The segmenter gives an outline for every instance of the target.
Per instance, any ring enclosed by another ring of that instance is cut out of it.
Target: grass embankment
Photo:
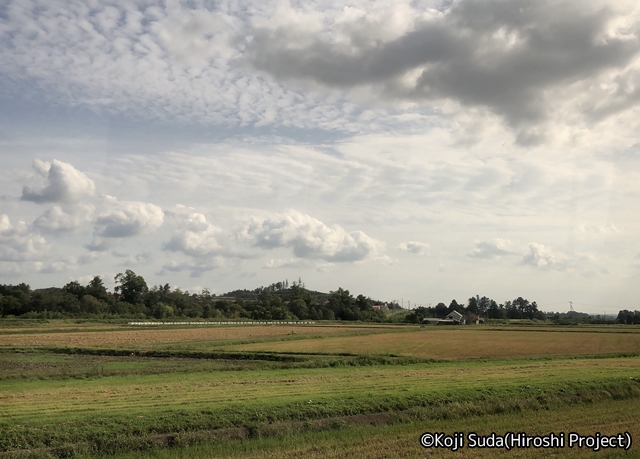
[[[293,433],[289,432],[269,437],[238,440],[222,440],[214,444],[203,444],[162,450],[127,453],[117,456],[121,459],[210,459],[214,458],[229,459],[233,458],[306,459],[387,459],[432,457],[437,458],[487,458],[498,457],[521,458],[546,457],[638,457],[638,449],[634,446],[630,451],[602,450],[596,453],[588,449],[568,448],[545,451],[532,449],[511,450],[463,449],[453,452],[435,449],[424,449],[419,444],[419,436],[425,432],[466,433],[475,432],[481,435],[502,434],[511,431],[542,435],[564,432],[577,432],[583,435],[593,435],[596,431],[608,436],[628,431],[634,439],[640,438],[640,399],[624,400],[610,400],[571,406],[548,407],[540,410],[475,416],[459,419],[430,420],[426,419],[404,423],[373,425],[360,425],[353,423],[335,424],[334,428],[318,432],[310,430]]]

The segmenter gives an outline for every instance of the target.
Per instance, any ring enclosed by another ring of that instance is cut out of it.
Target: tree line
[[[468,319],[474,320],[478,318],[489,319],[531,319],[546,320],[546,314],[538,309],[536,301],[531,302],[521,297],[499,304],[494,300],[485,296],[481,297],[477,295],[474,297],[469,298],[466,304],[459,304],[454,298],[450,303],[448,307],[445,303],[439,303],[434,307],[419,307],[405,317],[407,322],[418,323],[422,322],[426,318],[444,318],[453,311],[457,311]]]
[[[130,270],[115,275],[115,291],[109,292],[100,276],[96,276],[85,286],[74,280],[60,288],[49,288],[32,290],[28,284],[0,285],[0,312],[2,316],[16,316],[28,318],[100,317],[104,318],[159,319],[180,318],[278,320],[340,320],[385,321],[385,312],[375,307],[385,304],[362,295],[354,296],[347,290],[340,288],[327,294],[306,289],[301,280],[289,284],[288,280],[252,290],[236,290],[220,296],[213,295],[206,288],[199,293],[193,293],[172,287],[168,284],[149,287],[143,277]],[[401,308],[396,304],[390,304],[391,308]]]
[[[449,304],[439,303],[434,307],[419,307],[404,314],[389,316],[384,310],[403,310],[397,303],[383,303],[361,294],[354,297],[349,291],[341,288],[327,293],[308,290],[301,279],[291,282],[285,280],[251,290],[237,290],[220,295],[213,295],[206,288],[198,293],[190,293],[166,284],[149,287],[143,277],[130,270],[115,275],[115,291],[109,292],[100,276],[94,276],[86,286],[72,280],[61,288],[52,287],[32,290],[28,284],[6,285],[0,284],[0,316],[48,319],[78,317],[147,319],[194,318],[210,319],[299,320],[392,321],[403,320],[410,323],[421,323],[427,318],[443,318],[455,310],[472,321],[479,317],[483,319],[524,319],[547,320],[558,323],[570,323],[574,322],[640,324],[640,311],[621,310],[615,320],[572,312],[565,314],[541,312],[536,302],[521,297],[499,304],[489,297],[476,295],[461,304],[454,299]]]

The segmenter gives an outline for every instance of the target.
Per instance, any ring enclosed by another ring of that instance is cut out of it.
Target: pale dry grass
[[[251,325],[238,325],[234,326],[193,326],[193,328],[163,329],[149,329],[135,328],[119,331],[95,331],[64,333],[32,333],[0,335],[0,346],[13,346],[17,347],[32,346],[91,347],[132,346],[156,344],[165,344],[202,341],[218,341],[267,337],[284,336],[291,334],[302,335],[307,334],[311,335],[363,331],[363,328],[336,326],[305,326],[275,325],[271,326]]]
[[[449,359],[497,357],[518,357],[556,355],[577,355],[640,351],[640,334],[634,333],[599,332],[572,332],[511,330],[507,331],[481,328],[443,328],[426,328],[418,331],[405,333],[383,333],[365,336],[332,337],[285,342],[256,343],[229,347],[235,350],[284,352],[289,351],[339,353],[347,352],[356,353],[376,353],[406,355],[424,358]]]
[[[581,435],[593,435],[597,432],[607,435],[614,435],[620,432],[629,432],[635,441],[640,437],[640,400],[627,400],[617,402],[600,403],[594,406],[580,406],[539,413],[532,412],[515,415],[492,416],[446,423],[425,422],[423,426],[401,426],[397,428],[380,427],[373,429],[361,429],[361,435],[341,436],[333,440],[305,444],[286,450],[261,451],[254,453],[244,453],[229,455],[224,458],[260,458],[282,459],[286,458],[329,459],[347,458],[352,459],[439,458],[513,457],[518,458],[547,457],[593,457],[599,455],[606,457],[639,457],[636,445],[628,452],[612,449],[595,452],[585,448],[541,449],[516,449],[508,451],[503,449],[462,449],[455,452],[437,449],[425,449],[419,446],[418,439],[424,431],[444,431],[449,434],[455,431],[467,433],[473,431],[485,436],[492,433],[503,434],[508,431],[525,432],[529,434],[547,435],[551,432],[558,434],[578,431]],[[391,430],[391,435],[384,430]]]
[[[215,458],[234,459],[240,458],[249,459],[388,459],[411,458],[489,458],[586,457],[639,457],[638,448],[635,444],[640,436],[640,399],[613,401],[534,412],[485,416],[451,421],[427,421],[410,424],[347,428],[341,430],[306,434],[291,438],[250,440],[240,444],[218,447],[211,445],[203,445],[182,449],[126,454],[120,457],[128,459],[152,458],[157,459],[211,459]],[[611,449],[594,452],[587,449],[571,448],[545,450],[541,449],[516,449],[508,451],[501,449],[473,449],[465,448],[454,452],[436,449],[424,449],[419,444],[420,435],[426,431],[451,433],[456,432],[476,432],[482,435],[501,434],[511,431],[542,435],[575,432],[585,435],[592,435],[599,432],[606,436],[629,431],[635,443],[629,452]]]
[[[640,368],[640,358],[604,358],[592,359],[547,360],[496,365],[488,362],[391,367],[356,367],[252,371],[240,372],[206,372],[101,378],[97,380],[0,381],[0,404],[4,421],[15,424],[39,422],[46,418],[50,422],[74,418],[95,417],[103,414],[146,414],[159,410],[180,407],[203,410],[267,402],[275,404],[298,401],[315,403],[321,401],[340,404],[341,400],[364,395],[431,394],[443,391],[460,394],[471,389],[491,387],[496,390],[527,384],[538,386],[567,382],[604,381],[608,379],[637,375]]]

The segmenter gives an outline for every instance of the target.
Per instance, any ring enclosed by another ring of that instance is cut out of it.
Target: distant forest
[[[341,288],[327,293],[308,290],[300,279],[291,283],[287,280],[251,290],[236,290],[220,295],[213,295],[206,289],[198,293],[192,293],[164,284],[149,288],[144,278],[131,270],[116,275],[114,292],[108,292],[100,276],[96,276],[85,286],[74,280],[61,288],[52,287],[32,290],[28,284],[8,285],[0,284],[0,312],[3,317],[15,317],[35,319],[78,318],[170,319],[179,318],[277,320],[327,320],[422,323],[425,318],[443,318],[452,311],[457,311],[472,321],[478,318],[499,320],[514,319],[550,320],[556,322],[614,322],[603,318],[595,318],[583,313],[546,313],[539,310],[537,304],[521,297],[499,304],[490,298],[477,296],[469,298],[465,305],[453,299],[449,304],[439,303],[434,307],[419,307],[410,311],[404,309],[397,303],[374,300],[361,294],[355,297],[347,290]],[[640,312],[624,310],[619,312],[616,323],[640,324]]]

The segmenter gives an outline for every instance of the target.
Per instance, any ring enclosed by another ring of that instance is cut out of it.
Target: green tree
[[[89,283],[85,289],[86,294],[90,295],[99,300],[107,301],[108,297],[108,293],[106,288],[100,276],[95,275]]]
[[[300,319],[307,319],[309,316],[309,311],[306,302],[300,298],[298,298],[291,301],[288,306],[290,311],[297,317]]]
[[[167,317],[171,317],[173,314],[173,308],[165,303],[159,302],[153,307],[152,314],[154,318],[159,319],[163,319]]]
[[[503,305],[499,305],[492,299],[487,313],[487,317],[493,319],[503,319],[507,318],[507,312]]]
[[[122,273],[117,274],[114,278],[115,282],[116,282],[115,291],[120,294],[122,299],[126,302],[132,304],[139,304],[143,302],[144,298],[148,291],[147,285],[143,277],[128,269],[124,274]]]
[[[480,313],[479,312],[479,300],[480,300],[478,296],[474,297],[469,298],[468,302],[467,311],[476,314]]]
[[[406,316],[405,321],[411,323],[422,323],[425,318],[428,317],[429,311],[427,307],[420,306],[411,313]],[[439,303],[442,304],[444,307],[444,303]]]
[[[79,300],[86,294],[86,290],[84,286],[83,286],[77,281],[72,281],[63,286],[63,291],[69,294],[73,295]]]
[[[372,309],[371,299],[361,294],[359,295],[358,295],[355,301],[356,305],[360,311],[371,311]]]
[[[457,309],[455,309],[456,306],[457,308],[458,304],[454,299],[448,309],[444,303],[438,303],[435,307],[435,317],[438,318],[443,318],[450,312]]]
[[[21,305],[20,301],[16,297],[12,296],[3,296],[0,300],[0,306],[3,316],[10,315],[17,315],[21,313]]]
[[[336,318],[343,320],[359,320],[359,315],[358,310],[355,304],[355,300],[348,290],[340,288],[338,290],[330,292],[329,300],[329,308],[333,313]]]
[[[487,313],[490,307],[491,303],[492,300],[485,296],[484,296],[477,301],[478,309],[478,314],[481,316],[486,316]]]
[[[80,301],[80,312],[87,314],[99,314],[103,313],[106,309],[106,304],[98,299],[91,295],[87,294],[82,297]]]

